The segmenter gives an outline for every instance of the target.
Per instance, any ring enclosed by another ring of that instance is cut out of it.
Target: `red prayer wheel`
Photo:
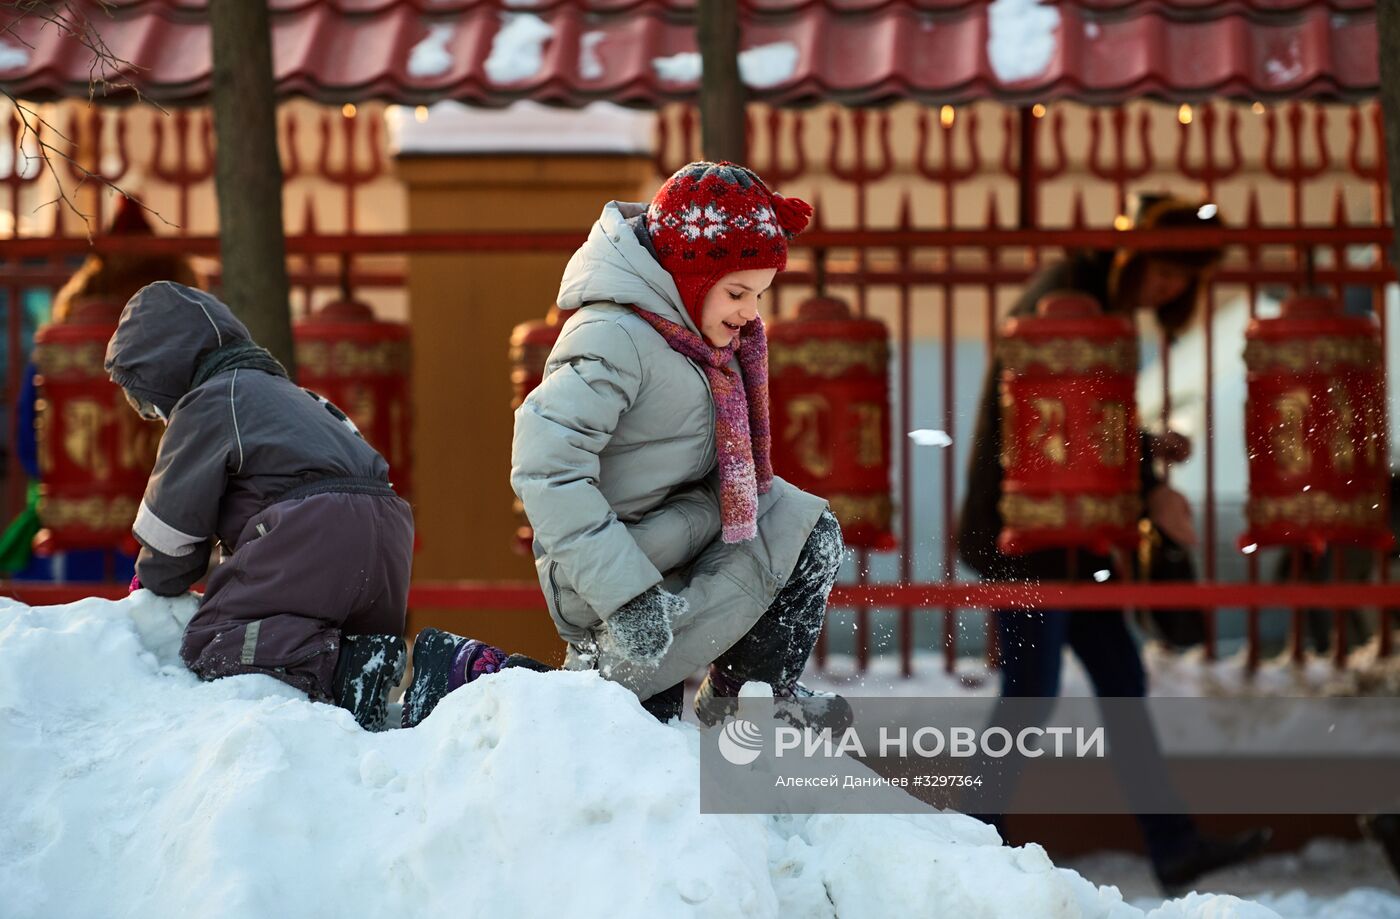
[[[548,357],[562,330],[561,313],[553,304],[544,319],[529,320],[514,327],[509,340],[513,398],[511,404],[513,409],[518,408],[533,389],[542,382]],[[515,550],[527,556],[532,553],[533,531],[529,524],[520,501],[516,498],[514,506],[518,523],[514,543]]]
[[[1140,450],[1135,393],[1138,352],[1136,331],[1129,317],[1104,315],[1094,298],[1072,292],[1056,292],[1040,300],[1034,316],[1012,318],[1005,323],[996,350],[1000,362],[1001,462],[1004,468],[1003,492],[999,507],[1003,522],[998,544],[1002,552],[1013,555],[1049,549],[1082,548],[1102,553],[1114,546],[1136,546],[1140,511]]]
[[[411,454],[410,345],[408,328],[405,324],[375,320],[369,305],[346,298],[329,304],[294,325],[295,350],[299,384],[323,396],[345,412],[367,440],[389,462],[391,479],[398,493],[407,497],[411,492],[412,461]]]
[[[34,358],[37,370],[36,436],[42,483],[38,514],[46,531],[36,548],[44,552],[118,548],[134,553],[136,545],[130,534],[164,428],[158,423],[143,421],[129,406],[121,389],[111,382],[104,368],[105,353],[124,304],[110,301],[91,301],[73,306],[63,321],[47,324],[35,334]]]
[[[889,333],[883,321],[854,317],[844,301],[819,295],[800,304],[794,319],[775,319],[768,328],[774,471],[796,486],[826,498],[841,525],[847,545],[886,551],[897,546],[892,528],[889,366]]]
[[[1332,299],[1308,295],[1287,301],[1277,318],[1251,320],[1246,332],[1245,358],[1247,373],[1246,437],[1249,459],[1248,529],[1240,539],[1240,546],[1306,546],[1320,551],[1329,543],[1388,549],[1393,540],[1388,521],[1389,468],[1383,353],[1379,324],[1373,315],[1346,315]]]
[[[545,318],[523,322],[513,328],[510,338],[511,381],[513,393],[512,408],[518,408],[533,389],[542,382],[548,357],[562,330],[561,314],[556,306],[551,306]]]

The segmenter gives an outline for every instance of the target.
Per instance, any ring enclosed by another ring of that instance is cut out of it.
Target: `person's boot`
[[[521,667],[538,672],[547,672],[555,669],[526,655],[510,654],[483,642],[433,628],[424,628],[415,638],[412,651],[413,673],[410,684],[404,695],[402,726],[408,729],[422,722],[448,693],[483,675],[505,669]]]
[[[854,716],[849,703],[838,694],[813,690],[796,681],[787,687],[773,686],[775,715],[795,727],[819,732],[828,728],[834,735],[842,733],[853,724]],[[705,726],[713,726],[737,713],[739,692],[743,683],[713,663],[696,692],[694,708],[698,720]]]
[[[349,711],[366,731],[380,731],[386,728],[389,693],[401,680],[405,671],[407,652],[404,640],[399,636],[378,634],[342,635],[333,680],[333,702]]]
[[[737,713],[738,695],[743,683],[728,674],[719,665],[711,664],[708,669],[707,674],[697,689],[693,702],[693,709],[697,718],[702,725],[712,727]]]
[[[659,721],[664,723],[681,718],[683,709],[684,695],[684,684],[680,683],[658,693],[641,702],[642,708]]]
[[[1268,828],[1258,828],[1225,838],[1199,837],[1181,853],[1155,862],[1153,867],[1160,884],[1169,895],[1176,893],[1206,874],[1247,861],[1258,855],[1265,848],[1272,834]]]
[[[1380,844],[1396,877],[1400,880],[1400,814],[1382,814],[1361,818],[1360,822],[1364,832]]]
[[[818,732],[829,729],[834,736],[841,735],[854,724],[854,713],[849,702],[841,696],[832,692],[814,690],[796,681],[785,696],[774,695],[780,702],[779,715],[797,728],[808,728]]]
[[[540,673],[553,672],[556,668],[528,656],[517,653],[509,654],[500,669],[522,668]]]

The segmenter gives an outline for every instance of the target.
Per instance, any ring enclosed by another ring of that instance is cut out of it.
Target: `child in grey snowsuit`
[[[402,677],[407,654],[403,640],[413,538],[412,511],[388,483],[388,465],[334,405],[291,382],[281,364],[253,342],[246,327],[212,294],[164,280],[142,288],[127,304],[106,352],[106,370],[141,417],[168,425],[132,531],[141,545],[133,586],[165,596],[179,595],[204,578],[217,543],[222,561],[209,572],[206,592],[182,639],[181,658],[203,680],[238,674],[266,674],[306,692],[312,698],[346,707],[366,729],[382,729],[389,691]]]
[[[567,648],[566,668],[592,670],[631,689],[647,709],[664,721],[681,714],[683,681],[700,669],[707,673],[696,694],[696,717],[711,724],[731,710],[745,681],[766,682],[791,717],[836,724],[850,714],[843,700],[817,697],[797,681],[817,640],[844,550],[839,525],[824,501],[772,474],[767,347],[758,305],[786,262],[788,241],[806,226],[811,207],[772,192],[749,170],[732,164],[694,163],[677,172],[647,205],[610,202],[564,273],[557,306],[570,315],[548,359],[545,378],[516,411],[511,480],[533,528],[535,563],[550,615]],[[432,659],[451,663],[436,685],[450,689],[500,665],[502,653],[447,633],[433,633],[414,643],[414,680],[406,696],[405,723],[423,716],[440,696],[418,673],[433,674]],[[420,646],[432,650],[428,668],[420,668]]]

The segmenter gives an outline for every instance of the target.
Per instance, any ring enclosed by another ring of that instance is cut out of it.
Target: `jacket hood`
[[[206,292],[170,281],[159,281],[143,287],[127,302],[106,352],[105,368],[115,383],[147,398],[169,416],[177,402],[189,392],[197,369],[202,359],[214,350],[240,342],[252,342],[249,331],[224,303]]]
[[[660,264],[638,237],[638,230],[644,233],[645,204],[612,201],[607,204],[592,228],[586,242],[574,253],[565,269],[557,299],[559,310],[570,311],[594,302],[608,302],[639,307],[685,327],[699,335],[699,330],[683,306],[682,298],[673,278]]]

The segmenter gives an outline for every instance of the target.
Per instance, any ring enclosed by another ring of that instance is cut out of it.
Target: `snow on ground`
[[[1276,911],[1284,919],[1400,919],[1400,887],[1376,843],[1320,839],[1296,853],[1272,855],[1249,864],[1215,873],[1203,880],[1203,887],[1211,892],[1249,898]],[[1235,695],[1284,696],[1366,693],[1400,694],[1400,658],[1380,659],[1375,642],[1352,652],[1346,670],[1338,671],[1328,656],[1310,655],[1299,668],[1287,656],[1265,661],[1253,678],[1247,677],[1242,654],[1209,663],[1199,649],[1180,655],[1151,642],[1143,649],[1153,696],[1178,697]],[[810,668],[803,679],[809,686],[861,696],[894,695],[909,697],[985,697],[997,694],[998,679],[981,660],[966,658],[957,661],[954,674],[945,673],[941,655],[921,654],[915,657],[913,679],[900,677],[897,656],[874,656],[865,675],[858,674],[852,657],[834,654],[821,674]],[[1146,910],[1161,902],[1153,896],[1159,890],[1146,858],[1125,853],[1103,853],[1067,861],[1066,865],[1096,884],[1115,886],[1133,904]],[[1063,666],[1065,696],[1084,697],[1093,694],[1085,673],[1072,654],[1066,653]]]
[[[1287,654],[1262,661],[1254,676],[1247,673],[1244,651],[1209,662],[1200,648],[1178,654],[1153,641],[1145,645],[1142,653],[1149,675],[1149,691],[1153,697],[1248,696],[1400,695],[1400,654],[1379,658],[1377,640],[1351,651],[1345,668],[1336,669],[1329,655],[1309,654],[1298,667]],[[993,696],[998,693],[999,677],[979,658],[963,658],[956,661],[953,674],[946,673],[942,656],[931,653],[915,654],[912,678],[901,677],[897,655],[872,656],[867,672],[860,674],[850,655],[831,655],[824,671],[811,664],[802,680],[809,686],[853,695],[914,697]],[[1066,650],[1062,668],[1063,696],[1085,697],[1093,695],[1088,678],[1074,655]]]
[[[413,730],[366,734],[341,709],[309,702],[271,678],[249,676],[201,684],[178,663],[178,633],[194,608],[192,599],[162,600],[142,591],[128,600],[35,609],[0,601],[0,879],[6,916],[260,917],[274,915],[546,916],[785,917],[1143,917],[1112,888],[1097,888],[1072,871],[1055,868],[1040,847],[1003,848],[990,828],[962,815],[780,817],[699,814],[698,754],[701,736],[692,726],[658,725],[624,689],[587,674],[505,672],[451,695],[424,724]],[[1193,897],[1153,908],[1150,919],[1265,919],[1273,911],[1229,897]]]
[[[1400,919],[1400,888],[1379,847],[1369,842],[1316,839],[1297,853],[1270,855],[1249,864],[1217,872],[1204,881],[1209,891],[1247,897],[1273,909],[1286,919]],[[1072,859],[1066,865],[1099,884],[1114,884],[1128,900],[1142,906],[1152,903],[1156,886],[1145,858],[1124,853],[1107,853]]]

